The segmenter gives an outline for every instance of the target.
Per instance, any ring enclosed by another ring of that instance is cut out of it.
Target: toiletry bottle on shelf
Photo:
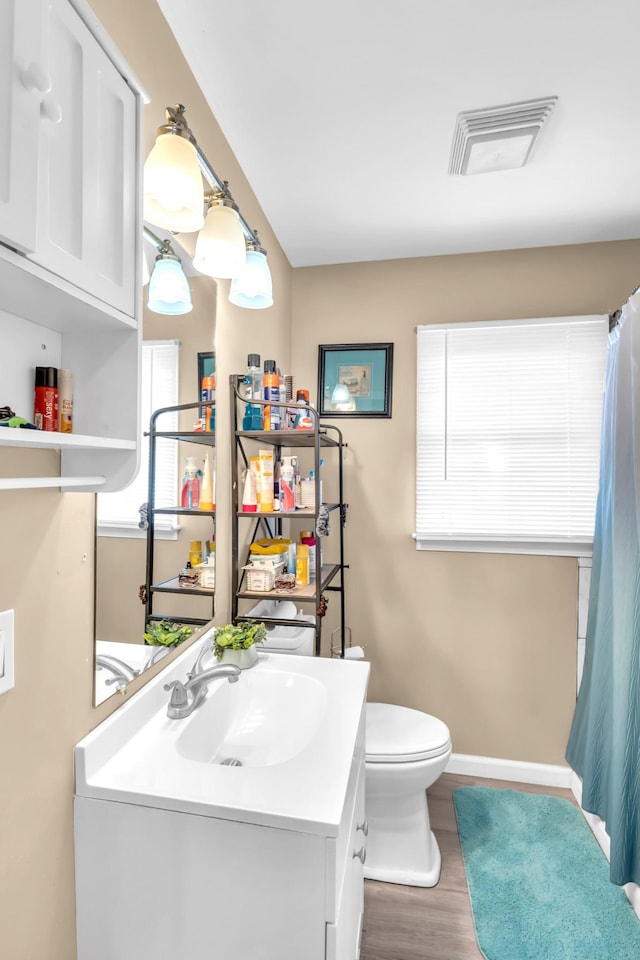
[[[298,543],[296,553],[296,565],[295,580],[296,586],[305,586],[309,584],[309,550],[307,545]]]
[[[201,564],[203,559],[202,552],[202,541],[190,541],[189,563],[190,562],[192,567],[195,567]]]
[[[193,457],[187,457],[185,463],[181,492],[181,507],[185,509],[191,509],[199,506],[199,481],[197,475],[197,466]]]
[[[254,354],[249,354],[247,361],[247,372],[246,376],[249,382],[246,391],[246,398],[248,401],[253,400],[263,400],[262,387],[262,375],[260,369],[260,364],[261,360],[260,355]]]
[[[306,408],[298,409],[294,422],[294,429],[313,429],[313,420],[309,406],[309,390],[298,390],[296,394],[296,404],[304,403]]]
[[[277,430],[280,428],[280,409],[278,402],[280,398],[279,389],[279,377],[276,371],[276,362],[272,360],[265,360],[264,365],[263,385],[264,395],[263,399],[268,403],[264,408],[264,429],[268,431]]]
[[[73,432],[72,426],[73,414],[73,378],[70,370],[60,369],[58,372],[58,396],[59,418],[59,432],[69,434]]]
[[[36,366],[35,372],[34,418],[33,423],[38,429],[49,432],[57,432],[59,428],[58,389],[58,369],[53,367],[40,367]]]
[[[294,469],[291,457],[283,457],[280,472],[279,494],[280,502],[280,509],[283,511],[295,511]]]
[[[207,511],[212,511],[214,507],[213,476],[209,460],[209,454],[207,450],[203,464],[202,477],[202,483],[199,501],[199,509]]]
[[[300,534],[300,543],[306,545],[308,548],[308,555],[309,561],[308,565],[309,569],[309,580],[313,582],[316,578],[316,539],[311,531],[302,531]]]

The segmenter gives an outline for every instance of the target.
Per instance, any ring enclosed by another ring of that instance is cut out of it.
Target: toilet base
[[[430,836],[431,844],[431,849],[428,861],[429,865],[427,869],[411,869],[406,867],[380,866],[365,862],[363,873],[366,879],[397,884],[422,887],[434,887],[438,882],[441,870],[441,856],[437,842],[432,832]]]
[[[428,887],[435,886],[439,880],[441,868],[441,856],[436,839],[431,829],[426,793],[422,791],[405,796],[383,794],[377,796],[370,779],[365,805],[368,825],[367,854],[363,872],[366,879],[413,886]]]

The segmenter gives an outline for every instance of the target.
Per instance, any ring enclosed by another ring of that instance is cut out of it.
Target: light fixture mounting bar
[[[167,240],[163,240],[156,236],[147,226],[143,226],[143,235],[157,248],[160,253],[165,254],[174,255],[174,252],[170,242]]]
[[[228,182],[221,179],[214,170],[199,145],[185,118],[185,106],[178,104],[173,107],[164,108],[167,122],[166,127],[160,129],[167,133],[167,127],[173,127],[176,134],[186,137],[193,145],[196,151],[199,166],[203,177],[211,188],[234,203],[244,234],[248,240],[259,244],[255,233],[248,225],[241,212],[237,207],[228,188]]]

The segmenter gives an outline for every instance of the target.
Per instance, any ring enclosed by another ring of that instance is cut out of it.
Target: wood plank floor
[[[570,790],[448,774],[443,774],[428,792],[431,825],[438,842],[442,857],[441,877],[435,888],[422,888],[365,880],[365,906],[360,960],[484,960],[476,941],[454,811],[452,795],[457,786],[488,786],[499,789],[507,788],[562,797],[576,803]]]

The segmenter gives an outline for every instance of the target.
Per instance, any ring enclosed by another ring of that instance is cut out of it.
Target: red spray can
[[[58,431],[59,421],[58,402],[57,369],[53,367],[35,367],[34,425],[40,430],[54,432]]]

